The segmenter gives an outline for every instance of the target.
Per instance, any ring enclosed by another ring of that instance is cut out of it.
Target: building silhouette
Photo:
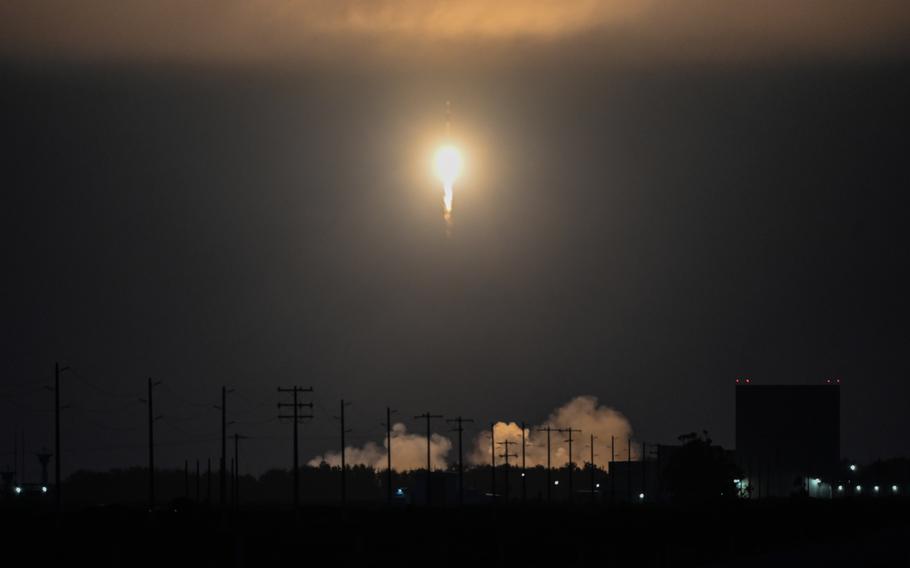
[[[837,475],[840,458],[840,388],[839,380],[820,385],[756,385],[744,380],[735,386],[735,429],[736,461],[745,475],[740,485],[754,497],[787,496],[804,492],[814,495],[824,493]]]

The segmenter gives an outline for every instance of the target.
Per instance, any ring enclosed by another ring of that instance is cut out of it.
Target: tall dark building
[[[840,385],[836,383],[817,385],[760,385],[739,383],[735,388],[736,398],[735,438],[737,462],[745,474],[744,482],[751,485],[753,497],[785,496],[807,488],[813,493],[811,485],[817,485],[816,479],[829,482],[836,474],[840,460]]]

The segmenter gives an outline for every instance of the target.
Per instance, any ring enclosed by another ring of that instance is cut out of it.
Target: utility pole
[[[563,441],[568,443],[568,480],[569,502],[573,501],[574,497],[573,486],[573,472],[574,468],[573,455],[573,433],[578,432],[580,434],[581,430],[570,428],[559,429],[558,431],[562,433],[567,433],[568,439]]]
[[[426,505],[430,507],[431,495],[431,488],[430,484],[431,480],[431,419],[436,418],[443,418],[443,415],[434,415],[429,412],[413,417],[416,419],[424,418],[426,420],[427,434],[427,462],[426,485]]]
[[[342,399],[340,402],[340,416],[334,417],[340,421],[341,431],[341,501],[343,505],[347,503],[346,475],[345,446],[345,434],[350,432],[352,430],[346,430],[345,425],[345,407],[350,405],[352,403],[347,403]]]
[[[391,438],[392,428],[391,415],[398,411],[392,410],[389,406],[386,409],[386,421],[383,426],[386,426],[387,440],[387,470],[386,474],[387,480],[387,502],[391,505],[393,493],[393,484],[392,463]]]
[[[240,473],[239,450],[239,440],[244,439],[247,437],[235,432],[233,436],[234,440],[234,463],[235,467],[234,471],[233,492],[233,504],[235,509],[239,508],[239,487]]]
[[[595,491],[595,448],[594,443],[596,436],[592,434],[590,436],[590,460],[589,464],[590,468],[590,488],[591,498],[592,504],[596,502]]]
[[[628,499],[629,503],[633,503],[632,492],[632,481],[631,458],[631,438],[627,438],[627,470],[628,492]]]
[[[148,411],[148,450],[149,454],[148,459],[148,509],[150,512],[154,510],[156,504],[155,485],[154,439],[154,422],[161,418],[161,416],[155,417],[153,407],[153,388],[161,383],[149,377],[147,380],[147,399],[140,399],[140,401],[147,403]]]
[[[458,431],[458,479],[459,501],[459,505],[463,505],[464,501],[464,489],[463,446],[463,424],[473,422],[473,419],[466,419],[459,416],[456,418],[446,420],[450,423],[456,423],[457,425],[452,431]]]
[[[513,454],[509,452],[510,446],[517,443],[507,439],[497,444],[504,446],[504,452],[499,456],[505,459],[505,468],[504,501],[508,504],[509,496],[509,484],[510,464],[509,457],[518,457],[518,454]]]
[[[611,494],[610,498],[611,500],[611,505],[615,500],[615,471],[614,467],[615,457],[615,436],[611,436],[611,457],[610,462],[608,466],[608,472],[610,476]]]
[[[646,482],[646,445],[643,441],[641,444],[641,458],[642,480],[641,492],[647,498],[648,494]]]
[[[539,428],[537,432],[546,432],[547,436],[547,501],[550,502],[551,498],[552,485],[551,474],[551,432],[556,431],[549,424],[544,428]]]
[[[221,405],[214,408],[221,410],[221,450],[219,478],[220,482],[220,491],[219,504],[225,507],[227,494],[227,464],[226,460],[227,448],[227,419],[226,406],[227,394],[233,392],[233,389],[228,389],[222,385],[221,394]]]
[[[60,374],[70,368],[68,367],[60,368],[59,363],[55,362],[55,384],[54,388],[55,400],[55,498],[56,509],[58,514],[62,512],[61,453],[60,420],[60,413],[61,409],[60,398]]]
[[[27,482],[26,477],[26,451],[25,432],[23,429],[20,433],[20,439],[21,443],[20,447],[21,451],[20,453],[21,457],[21,469],[17,475],[20,477],[20,483],[24,484]]]
[[[526,426],[523,421],[521,424],[521,472],[522,494],[522,504],[526,502],[527,493],[526,472]]]
[[[290,388],[278,388],[278,393],[283,393],[288,392],[292,393],[292,403],[278,403],[279,413],[278,419],[292,419],[293,441],[293,500],[295,515],[299,508],[299,483],[298,438],[298,425],[301,419],[312,418],[312,414],[307,415],[303,415],[299,413],[300,408],[306,407],[312,410],[313,403],[303,403],[298,401],[298,394],[303,393],[313,393],[313,387],[303,388],[295,385]],[[282,408],[292,407],[292,415],[284,415],[280,414]]]
[[[495,450],[496,443],[495,440],[495,422],[490,425],[491,445],[491,498],[495,504],[496,498],[496,474],[495,469],[496,465],[495,458],[496,457]]]

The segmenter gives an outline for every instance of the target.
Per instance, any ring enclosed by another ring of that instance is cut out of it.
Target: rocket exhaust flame
[[[444,218],[447,224],[447,230],[451,231],[452,225],[453,195],[454,182],[460,175],[463,163],[461,155],[458,149],[451,145],[445,145],[437,150],[434,160],[435,171],[437,176],[443,184],[444,194],[443,202],[444,204]]]
[[[451,231],[453,224],[452,215],[453,193],[453,188],[452,184],[444,184],[444,217],[447,227],[447,231]]]
[[[451,235],[453,224],[453,193],[454,183],[461,173],[463,162],[460,151],[450,142],[436,150],[434,158],[434,168],[437,176],[443,184],[444,194],[443,200],[444,208],[444,218],[446,222],[447,235]],[[446,138],[450,140],[451,118],[451,109],[450,104],[447,100],[446,107]]]

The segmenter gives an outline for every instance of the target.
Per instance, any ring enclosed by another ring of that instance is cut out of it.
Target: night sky
[[[314,386],[315,419],[301,431],[303,457],[336,447],[338,399],[347,399],[352,441],[381,440],[387,403],[415,430],[424,411],[474,417],[479,429],[493,419],[539,421],[576,395],[593,395],[627,416],[639,441],[670,443],[680,434],[706,428],[718,443],[733,447],[733,379],[750,376],[755,383],[815,384],[842,378],[842,454],[863,460],[909,453],[907,214],[901,195],[910,187],[907,138],[910,127],[910,52],[891,30],[907,23],[876,3],[858,20],[839,1],[836,16],[868,33],[845,34],[839,25],[808,21],[748,34],[710,10],[699,16],[712,25],[624,45],[638,24],[657,37],[647,17],[614,33],[610,21],[542,32],[516,27],[503,37],[448,30],[437,43],[418,20],[413,29],[333,30],[334,43],[275,41],[275,51],[214,49],[220,41],[254,41],[225,33],[184,44],[152,24],[134,41],[122,30],[80,52],[81,34],[54,35],[55,23],[14,2],[0,11],[0,29],[13,30],[0,44],[0,135],[2,139],[2,347],[0,351],[0,466],[11,458],[13,434],[24,429],[30,450],[53,445],[51,385],[55,360],[75,369],[63,375],[66,470],[145,464],[145,377],[163,381],[158,391],[162,467],[218,455],[220,386],[237,389],[228,402],[235,430],[254,437],[245,449],[250,469],[289,465],[289,426],[274,421],[279,386]],[[466,153],[466,172],[455,188],[454,231],[447,237],[441,210],[441,189],[429,170],[432,148],[445,132],[445,101],[452,101],[452,131]],[[91,1],[72,30],[104,28],[102,2]],[[179,19],[174,4],[158,20]],[[327,4],[309,6],[316,21]]]

